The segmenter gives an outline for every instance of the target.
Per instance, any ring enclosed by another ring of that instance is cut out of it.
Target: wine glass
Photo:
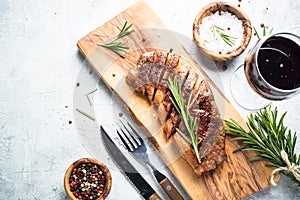
[[[281,33],[277,33],[261,38],[248,53],[246,56],[244,64],[238,67],[235,71],[231,79],[230,85],[233,98],[239,105],[249,110],[255,110],[260,109],[268,105],[275,100],[282,100],[290,98],[300,92],[300,38],[298,35],[291,33],[283,32]],[[244,82],[248,82],[248,84],[241,84]]]

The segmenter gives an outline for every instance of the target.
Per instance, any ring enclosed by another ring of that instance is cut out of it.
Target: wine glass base
[[[231,94],[234,100],[237,104],[245,109],[250,110],[258,110],[263,108],[271,104],[272,101],[269,100],[262,97],[253,90],[249,85],[246,78],[244,71],[244,65],[240,65],[234,72],[232,78],[231,76],[230,84],[230,88]]]

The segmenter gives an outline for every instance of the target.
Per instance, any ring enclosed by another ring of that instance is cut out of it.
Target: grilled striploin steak
[[[153,51],[142,54],[138,60],[136,69],[130,70],[126,78],[127,83],[137,91],[146,96],[155,106],[157,110],[160,123],[164,126],[164,131],[167,137],[175,143],[184,158],[193,169],[196,174],[199,175],[206,171],[209,171],[214,169],[225,160],[226,156],[225,151],[225,135],[223,122],[220,117],[219,111],[215,103],[213,95],[207,82],[199,76],[194,69],[179,56],[172,52],[158,51]],[[182,130],[186,130],[183,124],[180,117],[170,100],[171,92],[169,91],[167,82],[169,78],[173,79],[175,75],[177,80],[182,86],[182,92],[185,102],[187,102],[191,93],[193,94],[191,98],[189,111],[191,115],[197,118],[198,122],[198,137],[201,141],[205,141],[205,144],[200,143],[198,147],[201,152],[205,153],[200,164],[197,160],[193,152],[193,148],[180,134],[176,132],[176,128]],[[206,145],[202,149],[202,145]]]

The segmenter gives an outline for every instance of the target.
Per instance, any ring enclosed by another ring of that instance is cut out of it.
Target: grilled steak
[[[164,127],[164,131],[167,137],[172,140],[177,146],[183,157],[193,169],[196,174],[199,175],[206,171],[213,170],[226,159],[225,148],[225,135],[223,122],[220,117],[219,111],[215,103],[213,95],[206,80],[200,78],[194,69],[179,56],[172,52],[158,51],[155,51],[142,54],[137,63],[137,67],[129,72],[126,78],[127,83],[137,91],[146,96],[155,106],[157,110],[160,122]],[[185,127],[180,117],[170,100],[171,93],[168,88],[168,78],[173,79],[175,76],[177,80],[182,86],[182,93],[186,104],[191,95],[189,113],[198,120],[198,131],[197,133],[199,140],[203,141],[198,146],[199,150],[203,156],[200,164],[196,158],[192,146],[180,134],[176,132],[176,128],[185,131]]]

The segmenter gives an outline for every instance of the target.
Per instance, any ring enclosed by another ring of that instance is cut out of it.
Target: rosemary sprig
[[[176,131],[187,141],[191,144],[194,150],[195,155],[199,163],[201,162],[201,158],[199,154],[198,145],[202,142],[198,139],[197,130],[198,130],[197,123],[197,119],[190,115],[189,108],[192,95],[192,92],[190,95],[187,104],[185,104],[184,99],[182,93],[182,88],[181,84],[177,82],[176,75],[172,81],[169,77],[168,82],[168,86],[171,92],[173,97],[170,97],[170,99],[177,112],[178,112],[182,120],[183,121],[189,135],[185,134],[183,131],[176,128]]]
[[[120,33],[117,35],[117,39],[121,38],[135,31],[134,29],[130,30],[129,30],[132,26],[134,24],[129,24],[129,26],[127,21],[126,21],[123,26],[121,30],[120,29]]]
[[[217,32],[222,40],[227,44],[230,46],[233,46],[238,38],[230,36],[224,33],[225,30],[223,28],[213,25],[214,34],[216,32]]]
[[[98,44],[98,46],[101,46],[109,49],[116,53],[117,55],[124,59],[125,58],[126,50],[130,48],[123,42],[112,41],[114,42],[110,42],[105,44]]]
[[[107,43],[103,44],[96,44],[99,46],[110,49],[111,50],[119,56],[124,59],[125,57],[126,50],[130,48],[123,42],[119,42],[115,41],[135,31],[134,29],[129,30],[132,26],[134,24],[128,24],[128,22],[126,21],[123,26],[122,28],[116,37],[111,41]]]
[[[244,144],[234,151],[245,150],[253,150],[259,153],[257,157],[251,159],[251,161],[265,160],[267,162],[266,166],[275,168],[286,167],[287,165],[282,157],[281,152],[284,151],[287,153],[289,162],[295,164],[296,166],[300,166],[300,155],[295,153],[295,148],[297,139],[296,132],[294,134],[283,125],[283,121],[286,114],[286,112],[278,119],[278,111],[276,107],[273,111],[270,106],[254,114],[250,114],[248,118],[247,125],[250,131],[247,131],[240,126],[237,122],[231,119],[229,120],[225,120],[225,124],[229,127],[225,129],[227,130],[227,134],[234,136],[233,141],[240,141]],[[289,170],[284,173],[290,177],[296,182],[300,183]]]

